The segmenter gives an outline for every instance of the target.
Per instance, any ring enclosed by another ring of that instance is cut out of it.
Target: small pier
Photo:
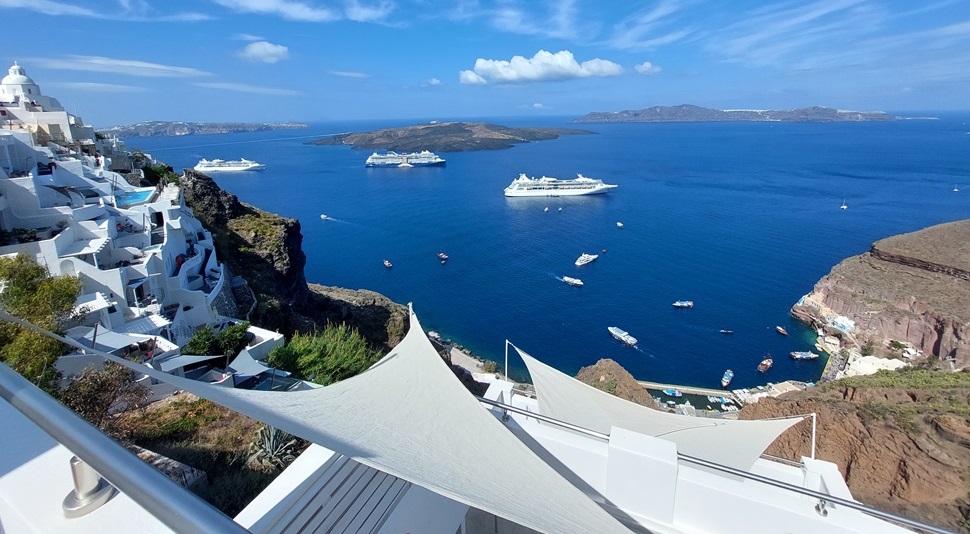
[[[677,389],[683,393],[704,396],[711,396],[731,398],[738,401],[735,395],[729,390],[704,388],[692,386],[688,386],[668,384],[645,381],[636,381],[642,386],[647,389],[655,390],[672,389]]]

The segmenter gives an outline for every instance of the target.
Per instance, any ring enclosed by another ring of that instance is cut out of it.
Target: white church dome
[[[9,68],[7,76],[0,80],[0,84],[5,85],[37,85],[31,78],[27,76],[24,69],[14,62],[14,65]]]

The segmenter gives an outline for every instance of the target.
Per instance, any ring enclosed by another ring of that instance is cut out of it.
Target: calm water
[[[438,330],[479,354],[502,362],[505,339],[569,374],[604,357],[613,358],[640,379],[716,387],[726,367],[735,370],[735,388],[788,379],[817,380],[825,361],[792,362],[789,351],[811,349],[813,333],[789,318],[789,308],[842,258],[864,252],[875,239],[970,216],[970,115],[949,114],[937,121],[842,124],[786,124],[778,123],[581,125],[597,133],[517,146],[509,150],[442,154],[449,162],[445,168],[365,169],[362,164],[369,152],[301,144],[322,134],[414,123],[327,123],[303,131],[140,139],[128,142],[179,168],[191,167],[201,158],[254,159],[269,166],[263,172],[214,175],[218,184],[252,205],[301,220],[309,282],[375,290],[401,303],[412,301],[426,329]],[[568,199],[505,199],[501,190],[520,173],[563,177],[582,173],[621,186],[607,195]],[[607,333],[615,324],[640,339],[639,349],[625,348]],[[608,249],[597,261],[579,269],[572,264],[580,253]],[[505,125],[573,126],[562,120],[528,121],[492,120]],[[755,367],[767,352],[775,356],[775,367],[763,376]],[[568,287],[557,278],[566,275],[582,278],[585,288]],[[670,304],[679,298],[696,301],[693,310],[675,310]],[[525,375],[522,361],[511,357],[512,375]],[[443,250],[452,258],[441,266],[435,255]],[[774,325],[787,327],[791,337],[777,335]],[[391,271],[381,265],[384,257],[394,262]],[[838,209],[844,198],[850,209]]]

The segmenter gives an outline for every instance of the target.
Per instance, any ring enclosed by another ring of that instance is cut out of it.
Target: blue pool
[[[143,190],[123,193],[115,195],[115,202],[118,207],[127,207],[143,203],[147,201],[151,198],[155,191],[154,189]]]

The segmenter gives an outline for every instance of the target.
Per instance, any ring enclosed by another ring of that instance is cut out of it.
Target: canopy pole
[[[818,414],[812,411],[812,459],[815,460],[815,430],[818,425]]]
[[[507,338],[505,341],[505,363],[504,372],[506,379],[506,381],[511,381],[509,377],[508,356],[508,351],[509,341]]]

